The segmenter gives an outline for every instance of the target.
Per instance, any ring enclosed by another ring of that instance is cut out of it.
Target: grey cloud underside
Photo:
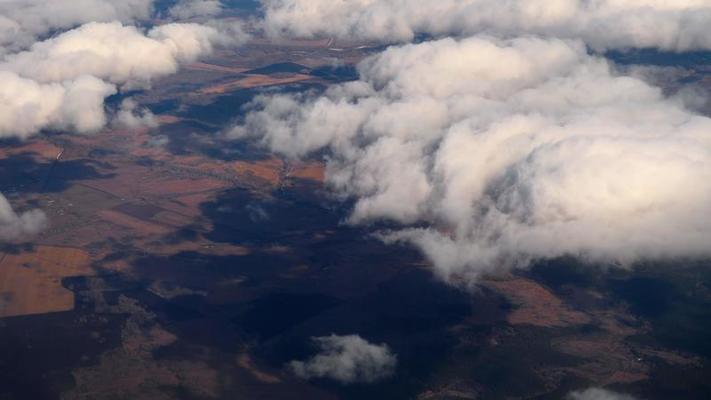
[[[591,261],[627,265],[646,259],[711,256],[711,119],[686,110],[681,100],[664,96],[661,90],[636,78],[616,74],[605,60],[588,54],[580,42],[530,38],[507,40],[470,38],[461,40],[447,39],[391,48],[360,63],[360,80],[333,86],[322,95],[275,95],[258,98],[242,124],[233,130],[234,137],[255,136],[270,149],[292,157],[301,157],[326,148],[329,152],[327,183],[338,193],[356,200],[350,220],[353,224],[386,219],[403,225],[402,229],[381,234],[386,241],[415,243],[434,263],[438,274],[446,280],[475,281],[480,274],[530,264],[533,260],[572,255]],[[424,224],[430,228],[407,228]]]
[[[438,37],[483,34],[506,38],[528,35],[538,35],[570,39],[580,39],[597,49],[636,47],[650,47],[681,51],[692,49],[711,49],[711,37],[708,33],[708,22],[711,18],[711,3],[705,0],[442,0],[261,0],[265,7],[264,28],[269,34],[306,37],[331,36],[347,40],[356,39],[384,42],[409,42],[419,33]]]

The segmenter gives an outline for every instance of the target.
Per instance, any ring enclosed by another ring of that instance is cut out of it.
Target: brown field
[[[139,248],[161,254],[168,255],[183,251],[198,251],[211,254],[230,256],[246,255],[251,250],[238,246],[211,246],[208,240],[201,238],[190,244],[169,244],[160,238],[167,237],[177,229],[187,226],[203,232],[212,228],[208,220],[201,217],[201,205],[212,200],[222,190],[236,185],[262,191],[281,185],[284,179],[285,163],[277,158],[253,162],[229,162],[210,159],[198,154],[174,155],[159,146],[153,159],[160,158],[162,163],[147,166],[134,163],[135,143],[146,141],[149,135],[135,131],[114,147],[110,144],[115,131],[108,131],[89,137],[69,137],[66,141],[70,150],[61,162],[68,162],[77,158],[83,159],[93,147],[113,150],[93,167],[104,177],[78,180],[60,195],[51,194],[46,201],[52,227],[42,235],[42,243],[76,247],[91,246],[91,255],[94,261],[103,268],[125,271],[129,268],[130,260],[103,262],[104,258],[111,253],[110,243],[133,241]],[[306,164],[298,167],[299,175],[318,175],[318,166]]]
[[[627,384],[649,379],[649,374],[653,369],[658,359],[669,365],[698,365],[701,359],[686,354],[647,347],[643,344],[627,340],[649,330],[647,324],[639,320],[622,307],[618,309],[594,311],[590,313],[594,325],[602,328],[602,332],[588,334],[565,336],[554,339],[551,343],[553,348],[563,353],[586,360],[583,364],[562,370],[569,372],[600,385],[619,384]]]
[[[110,178],[86,181],[81,182],[86,186],[111,194],[117,197],[130,199],[145,196],[154,196],[163,198],[175,195],[222,189],[229,184],[225,181],[209,177],[189,177],[171,176],[164,170],[156,169],[135,165],[119,165],[117,169],[110,171],[116,175]]]
[[[148,221],[132,217],[126,214],[111,210],[102,210],[97,214],[104,220],[116,225],[130,229],[143,234],[154,235],[164,235],[172,231],[170,228]]]
[[[605,335],[586,337],[579,338],[575,337],[557,339],[553,341],[553,346],[560,352],[589,360],[583,364],[570,369],[570,372],[601,385],[607,385],[615,383],[630,383],[648,379],[649,367],[631,351],[630,347],[618,337]]]
[[[195,240],[185,241],[178,243],[170,243],[152,242],[146,243],[143,247],[155,254],[168,256],[177,254],[183,252],[200,252],[218,256],[245,256],[251,254],[252,250],[249,247],[218,243],[211,243],[201,235]]]
[[[88,187],[107,193],[120,198],[133,198],[140,195],[140,180],[151,173],[149,168],[137,165],[127,165],[110,172],[116,176],[104,179],[94,179],[81,181],[81,183]]]
[[[272,38],[253,37],[249,42],[250,45],[263,45],[285,47],[321,48],[325,48],[332,42],[331,39],[301,39],[279,38],[272,39]]]
[[[702,365],[703,361],[700,357],[687,354],[675,353],[677,352],[647,348],[637,349],[638,353],[646,357],[660,358],[670,365],[690,366],[697,366]]]
[[[235,68],[229,67],[203,62],[196,62],[186,67],[186,69],[214,72],[221,72],[234,74],[238,74],[244,72],[248,70],[247,68]]]
[[[225,181],[212,178],[188,178],[190,179],[166,177],[167,178],[148,179],[138,184],[138,191],[143,194],[164,197],[179,194],[187,194],[199,192],[213,191],[222,189],[227,185]]]
[[[61,279],[69,277],[92,275],[93,271],[90,265],[89,255],[82,250],[71,248],[40,246],[33,251],[16,254],[0,254],[0,317],[40,314],[55,312],[69,311],[74,308],[74,293],[62,286]]]
[[[164,226],[178,228],[189,225],[193,222],[193,217],[185,215],[171,211],[162,211],[153,218],[152,217],[152,221]]]
[[[49,245],[57,245],[70,247],[85,248],[90,245],[100,242],[114,242],[119,240],[125,235],[126,229],[109,229],[104,221],[97,217],[72,227],[65,231],[61,231],[57,232],[51,231],[43,233],[41,239],[42,243]],[[96,255],[93,253],[97,252],[92,250],[91,255],[95,260]]]
[[[239,174],[254,176],[266,181],[274,186],[278,186],[281,182],[282,176],[282,172],[284,168],[284,161],[277,159],[269,159],[271,160],[252,162],[235,162],[232,166],[233,170]]]
[[[202,203],[209,201],[213,198],[213,192],[206,192],[202,193],[191,194],[174,198],[160,203],[161,207],[165,209],[185,216],[189,216],[195,218],[199,217],[201,215],[201,211],[200,207]]]
[[[54,159],[61,153],[62,149],[47,141],[39,140],[33,140],[21,144],[20,146],[9,147],[5,148],[0,148],[0,159],[20,154],[29,153],[45,159]]]
[[[289,84],[313,79],[313,77],[309,75],[299,74],[292,74],[294,75],[282,76],[280,77],[264,75],[252,75],[222,84],[207,87],[196,92],[201,95],[214,95],[223,94],[235,90]]]
[[[299,165],[293,166],[293,170],[288,173],[289,177],[301,179],[310,180],[318,182],[323,183],[325,179],[325,165],[320,162],[311,162],[307,163],[303,163]]]
[[[243,161],[238,161],[230,163],[218,164],[204,163],[200,168],[215,173],[236,173],[238,177],[247,178],[257,178],[265,182],[274,187],[282,185],[285,179],[292,178],[311,180],[318,182],[323,182],[325,175],[325,167],[323,163],[315,162],[299,163],[295,165],[288,165],[284,160],[276,158],[264,160],[247,162]]]
[[[501,293],[517,306],[507,317],[510,324],[514,325],[525,324],[546,327],[558,327],[588,323],[590,319],[586,314],[569,309],[560,299],[547,289],[537,283],[527,279],[517,278],[507,280],[488,280],[484,284],[496,291]]]

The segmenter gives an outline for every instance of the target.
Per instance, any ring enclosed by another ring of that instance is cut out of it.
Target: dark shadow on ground
[[[82,180],[109,178],[113,175],[99,173],[97,168],[110,169],[110,165],[89,159],[83,159],[64,161],[56,161],[38,162],[31,153],[23,153],[0,159],[0,176],[7,177],[0,182],[0,192],[12,192],[25,194],[30,193],[41,193],[60,192],[67,189],[73,181]]]

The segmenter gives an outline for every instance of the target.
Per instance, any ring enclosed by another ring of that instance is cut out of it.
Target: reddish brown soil
[[[534,281],[522,278],[515,278],[507,280],[486,280],[485,285],[501,293],[509,299],[517,307],[508,316],[509,323],[513,325],[525,324],[546,327],[558,327],[588,323],[590,319],[586,314],[569,309],[563,302],[550,291]]]
[[[213,72],[221,72],[225,73],[238,74],[244,72],[248,70],[247,68],[234,68],[202,62],[197,62],[185,67],[188,69],[204,71]]]
[[[61,280],[68,277],[93,275],[88,254],[81,250],[73,248],[38,246],[35,250],[23,252],[19,254],[0,254],[0,317],[16,316],[68,311],[74,309],[74,293],[62,286]]]
[[[235,90],[280,85],[289,84],[313,79],[313,77],[309,75],[299,74],[294,74],[280,77],[264,75],[252,75],[229,82],[204,88],[199,90],[197,94],[204,95],[212,95],[223,94]]]

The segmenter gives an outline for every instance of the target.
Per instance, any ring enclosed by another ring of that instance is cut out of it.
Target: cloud
[[[439,37],[484,34],[505,38],[534,35],[583,40],[596,49],[654,47],[668,50],[711,49],[711,38],[707,29],[711,16],[711,4],[705,0],[432,0],[262,0],[265,9],[264,28],[268,34],[306,37],[331,36],[347,40],[360,39],[382,42],[411,42],[418,33]]]
[[[12,208],[10,204],[4,196],[0,193],[0,241],[6,241],[13,240],[37,234],[47,227],[47,219],[45,214],[39,210],[32,210],[18,215]]]
[[[681,100],[665,97],[660,89],[634,77],[619,75],[606,60],[588,54],[581,43],[554,39],[524,38],[505,40],[477,37],[460,40],[446,39],[390,48],[358,65],[360,80],[332,86],[324,94],[276,95],[258,97],[244,119],[231,133],[235,138],[257,137],[265,147],[291,157],[301,157],[328,149],[327,182],[335,192],[356,200],[349,222],[362,223],[386,220],[401,227],[381,235],[386,241],[413,243],[431,259],[439,276],[448,281],[474,282],[483,273],[528,265],[535,260],[572,255],[587,261],[625,265],[648,259],[711,256],[711,120],[686,109]]]
[[[131,129],[144,128],[142,127],[150,128],[158,127],[158,122],[154,114],[150,110],[141,108],[139,106],[132,98],[123,100],[117,113],[113,121],[116,125]]]
[[[90,23],[33,45],[26,51],[8,56],[4,62],[0,64],[0,70],[10,71],[39,82],[57,82],[76,79],[83,75],[89,75],[117,84],[136,82],[148,82],[152,79],[177,72],[179,65],[192,62],[198,58],[211,53],[216,45],[229,44],[231,39],[218,30],[210,26],[188,23],[175,23],[158,26],[145,33],[134,26],[125,26],[117,21],[109,23]]]
[[[306,362],[298,361],[292,361],[289,365],[293,372],[304,379],[321,378],[332,379],[344,384],[359,383],[372,383],[391,376],[394,374],[398,358],[392,353],[387,345],[378,345],[372,344],[356,335],[342,336],[332,335],[324,337],[318,337],[313,339],[320,349],[318,354]]]
[[[568,400],[635,400],[635,398],[631,396],[610,391],[605,389],[599,388],[592,388],[582,391],[574,392],[570,393],[567,397]]]
[[[181,0],[167,11],[170,17],[177,19],[188,19],[196,17],[213,17],[219,15],[223,9],[222,3],[217,0]]]
[[[46,35],[54,32],[73,28],[89,22],[104,22],[119,21],[127,23],[139,20],[146,20],[150,17],[153,7],[153,0],[124,0],[120,1],[108,0],[2,0],[0,4],[0,53],[16,51],[25,48]]]
[[[123,87],[148,86],[153,79],[175,73],[180,65],[192,62],[211,53],[216,46],[230,46],[239,44],[244,38],[235,33],[240,29],[228,24],[188,24],[173,23],[155,27],[146,32],[132,26],[125,26],[119,22],[89,23],[33,45],[26,50],[6,57],[0,65],[0,137],[11,136],[25,138],[44,129],[56,129],[86,133],[101,129],[106,123],[104,99]],[[120,112],[118,116],[128,123],[128,114]]]
[[[103,100],[116,92],[115,86],[90,76],[84,76],[72,81],[42,84],[30,79],[23,78],[12,72],[0,71],[0,137],[13,137],[26,138],[44,129],[68,130],[84,133],[92,132],[102,128],[106,122]]]

